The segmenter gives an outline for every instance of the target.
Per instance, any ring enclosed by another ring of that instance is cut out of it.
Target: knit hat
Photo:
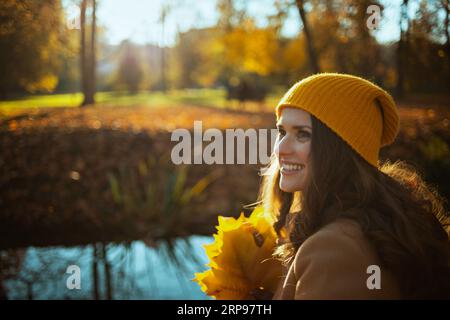
[[[308,77],[298,82],[285,94],[276,107],[277,121],[280,117],[283,108],[290,107],[303,109],[313,115],[326,125],[345,141],[359,154],[372,165],[377,167],[380,148],[393,142],[399,130],[399,118],[397,108],[393,99],[387,92],[371,82],[356,76],[334,73],[320,73]]]

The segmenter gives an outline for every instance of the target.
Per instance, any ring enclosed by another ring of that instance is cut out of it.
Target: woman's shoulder
[[[312,258],[316,261],[321,262],[333,261],[334,263],[342,261],[348,263],[357,263],[364,264],[368,262],[377,264],[378,260],[375,251],[365,236],[358,222],[345,218],[340,218],[324,226],[311,236],[301,245],[296,254],[294,261],[295,265],[299,265],[301,261]]]
[[[341,299],[352,298],[397,297],[396,287],[390,274],[382,270],[381,276],[385,290],[380,291],[368,289],[367,282],[372,266],[380,268],[380,261],[375,250],[365,236],[358,222],[348,219],[339,218],[323,227],[305,241],[298,249],[293,262],[293,270],[297,283],[296,298],[336,298]]]
[[[327,224],[321,228],[314,234],[309,238],[313,240],[317,238],[321,238],[325,236],[330,236],[330,235],[346,237],[364,237],[360,224],[356,221],[349,218],[338,218],[333,221]]]

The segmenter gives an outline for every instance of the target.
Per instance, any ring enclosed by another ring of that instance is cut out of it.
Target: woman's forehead
[[[276,124],[280,124],[284,126],[293,126],[304,125],[311,126],[311,120],[310,113],[304,110],[297,108],[286,107],[282,109],[282,110],[280,118]]]

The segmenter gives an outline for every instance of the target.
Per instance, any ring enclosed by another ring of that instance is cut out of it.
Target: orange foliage
[[[271,256],[276,244],[276,234],[272,227],[273,218],[260,207],[255,209],[248,219],[243,214],[237,219],[219,216],[218,234],[214,235],[214,242],[204,246],[206,253],[210,260],[209,265],[210,269],[202,273],[196,273],[194,279],[205,293],[217,299],[245,299],[250,296],[252,291],[258,289],[274,292],[281,275],[281,263]]]

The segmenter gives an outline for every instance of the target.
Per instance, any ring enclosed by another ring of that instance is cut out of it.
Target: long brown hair
[[[371,165],[337,135],[311,114],[312,134],[308,184],[302,192],[290,193],[283,192],[279,187],[279,169],[274,155],[263,179],[259,199],[276,217],[275,229],[279,236],[280,242],[274,254],[278,258],[286,265],[291,262],[298,248],[306,239],[323,226],[339,217],[349,218],[357,221],[378,255],[382,265],[393,273],[405,298],[448,298],[450,294],[450,248],[448,224],[449,215],[445,208],[446,202],[433,187],[425,182],[415,168],[403,161],[379,163],[378,169]],[[298,210],[293,210],[296,204]]]

